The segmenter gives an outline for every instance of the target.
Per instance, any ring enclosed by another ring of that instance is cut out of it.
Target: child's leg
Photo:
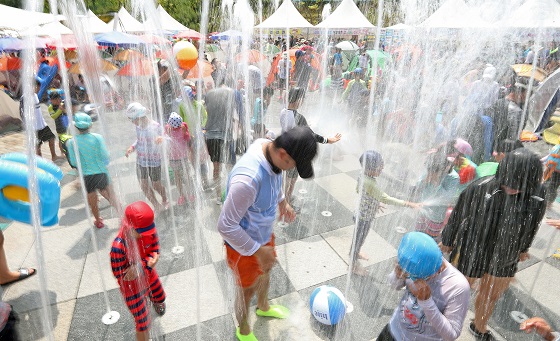
[[[184,174],[185,165],[183,164],[186,160],[177,160],[176,162],[181,164],[179,164],[174,167],[173,168],[175,183],[177,187],[179,194],[180,198],[185,196],[183,180]]]
[[[558,187],[560,186],[560,173],[558,172],[553,172],[550,178],[545,182],[546,192],[546,198],[548,205],[551,205],[554,201],[556,199]]]
[[[97,193],[98,192],[94,191],[92,192],[87,194],[87,199],[92,213],[94,217],[96,222],[100,221],[100,217],[98,205],[98,200]]]
[[[158,274],[153,270],[152,274],[149,279],[150,281],[150,288],[149,295],[151,302],[159,304],[160,303],[164,303],[164,302],[166,298],[166,294],[160,281]]]
[[[57,159],[57,155],[55,149],[55,138],[51,138],[48,142],[51,155],[53,161],[55,161]]]
[[[106,188],[100,190],[100,194],[106,199],[107,199],[112,206],[116,209],[119,214],[120,215],[123,211],[122,207],[118,199],[117,198],[113,188],[112,185],[108,185]]]
[[[36,149],[36,155],[40,156],[41,157],[42,157],[41,144],[37,144]]]
[[[356,229],[356,234],[354,251],[351,255],[353,263],[356,264],[360,251],[362,247],[369,232],[371,224],[371,221],[366,221],[358,218]]]
[[[146,304],[146,298],[145,289],[140,292],[130,291],[125,288],[121,287],[121,294],[123,295],[126,304],[133,317],[135,322],[136,334],[137,340],[148,340],[149,332],[149,328],[151,321],[149,311]]]

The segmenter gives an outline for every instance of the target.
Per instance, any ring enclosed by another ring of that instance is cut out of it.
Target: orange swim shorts
[[[259,276],[263,274],[257,259],[255,255],[247,256],[243,256],[226,243],[226,256],[228,265],[234,273],[238,284],[243,288],[247,288],[251,286],[255,283]],[[271,240],[265,245],[274,247],[275,236],[272,233]]]

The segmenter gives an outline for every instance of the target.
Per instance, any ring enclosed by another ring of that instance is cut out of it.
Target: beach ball
[[[198,56],[198,52],[196,48],[192,43],[185,41],[180,41],[173,46],[173,54],[175,57],[180,68],[185,70],[189,70],[195,66],[197,62]]]
[[[324,285],[315,289],[311,295],[310,300],[310,308],[311,312],[317,321],[323,324],[330,325],[334,325],[342,320],[346,313],[346,301],[341,291],[332,286]]]

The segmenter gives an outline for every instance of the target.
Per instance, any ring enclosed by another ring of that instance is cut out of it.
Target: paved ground
[[[337,146],[323,146],[315,164],[317,177],[310,181],[299,181],[295,190],[296,204],[302,208],[296,222],[285,227],[276,226],[278,264],[273,269],[270,299],[290,307],[292,316],[283,321],[252,317],[253,327],[260,340],[373,340],[388,321],[401,294],[388,289],[385,278],[393,266],[400,237],[398,226],[411,231],[415,213],[407,209],[388,209],[378,218],[365,243],[370,259],[366,264],[371,274],[366,277],[348,276],[348,256],[353,230],[352,214],[358,198],[355,189],[360,168],[358,158],[365,140],[348,131],[338,108],[329,104],[316,109],[304,105],[301,111],[318,133],[329,135],[341,130],[344,140]],[[38,255],[32,227],[17,223],[11,224],[5,232],[5,248],[11,268],[39,266],[38,257],[44,261],[45,267],[38,270],[48,279],[45,290],[50,306],[53,339],[61,340],[133,340],[133,321],[123,302],[111,273],[108,254],[110,245],[118,229],[117,217],[105,201],[101,201],[107,228],[93,230],[87,218],[82,194],[74,184],[74,176],[66,175],[62,182],[62,196],[59,226],[41,229],[42,253]],[[162,255],[157,268],[168,296],[167,315],[154,320],[153,338],[161,340],[234,340],[235,321],[233,317],[233,279],[224,261],[224,248],[215,227],[220,208],[213,194],[198,191],[197,207],[176,207],[156,218],[161,241]],[[523,335],[510,317],[510,311],[543,316],[560,328],[560,307],[555,283],[560,283],[560,261],[550,257],[560,243],[560,233],[543,223],[530,252],[532,259],[522,264],[515,283],[499,302],[490,324],[502,340],[539,340],[535,335]],[[120,199],[127,203],[143,198],[134,172],[134,158],[124,159],[124,151],[134,138],[134,129],[121,112],[107,114],[103,122],[112,158],[111,171]],[[18,328],[24,340],[47,339],[42,327],[39,275],[25,281],[3,287],[2,299],[12,304],[21,317]],[[322,284],[331,284],[344,291],[349,278],[347,298],[355,308],[337,327],[322,326],[310,315],[308,299],[313,289]],[[395,180],[418,172],[402,148],[386,146],[387,173],[380,181],[391,194],[398,195],[405,191]],[[23,149],[22,133],[0,137],[0,153]],[[101,318],[107,310],[102,282],[106,288],[110,308],[121,313],[121,319],[112,326],[102,325]],[[268,126],[278,132],[279,103],[272,103],[267,118]],[[174,255],[170,250],[177,245],[185,247],[184,254]],[[96,236],[99,254],[93,252],[92,233]],[[474,340],[465,329],[459,340]],[[308,101],[319,102],[316,94],[310,94]],[[95,123],[95,130],[101,130],[101,124]],[[327,210],[332,216],[322,215]],[[556,215],[554,209],[547,215]]]

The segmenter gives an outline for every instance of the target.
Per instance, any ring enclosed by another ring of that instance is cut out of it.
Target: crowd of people
[[[158,62],[161,106],[135,101],[127,105],[126,116],[134,126],[137,137],[124,154],[128,158],[135,152],[136,176],[147,202],[135,202],[123,208],[113,190],[107,166],[110,160],[103,136],[89,131],[93,123],[89,114],[75,112],[73,122],[69,122],[59,92],[50,93],[48,110],[55,123],[60,150],[72,167],[80,168],[95,226],[102,229],[105,225],[99,211],[97,193],[106,198],[124,220],[110,250],[112,270],[125,301],[135,321],[137,340],[149,340],[150,321],[147,303],[151,302],[158,316],[166,313],[166,294],[155,269],[161,252],[154,219],[172,205],[194,205],[197,191],[215,191],[213,201],[222,206],[216,227],[224,241],[227,263],[236,278],[235,312],[238,325],[235,334],[240,341],[257,340],[249,322],[249,306],[253,297],[257,297],[256,315],[284,319],[291,313],[287,307],[269,304],[270,271],[276,262],[274,222],[279,217],[290,224],[299,212],[292,197],[297,178],[309,179],[314,176],[313,161],[321,144],[335,144],[343,138],[339,132],[327,138],[312,131],[300,108],[308,93],[321,88],[321,72],[314,65],[317,50],[307,41],[291,56],[288,50],[297,43],[280,39],[275,42],[282,49],[272,71],[273,81],[267,83],[257,65],[238,65],[213,59],[212,86],[199,89],[192,81],[180,79],[180,91],[173,91],[173,70],[164,62]],[[527,77],[512,76],[505,85],[498,83],[497,66],[477,59],[475,67],[464,76],[459,98],[461,110],[444,101],[433,125],[436,132],[423,148],[423,173],[407,198],[395,198],[381,189],[376,179],[381,176],[385,163],[382,150],[366,149],[359,159],[362,169],[357,185],[360,201],[354,216],[356,228],[350,253],[350,270],[357,276],[368,276],[368,270],[360,262],[369,258],[362,249],[369,231],[378,224],[375,218],[382,204],[413,208],[417,217],[414,230],[403,237],[398,250],[397,263],[389,278],[392,288],[404,290],[404,296],[377,340],[455,340],[461,333],[472,291],[476,293],[474,301],[474,318],[468,328],[478,340],[495,340],[487,325],[496,303],[513,281],[519,263],[529,259],[528,252],[547,209],[555,199],[560,180],[560,142],[549,155],[542,157],[523,147],[519,137],[526,120],[522,109],[531,86]],[[369,128],[374,111],[383,101],[392,70],[377,70],[363,47],[357,52],[358,66],[343,73],[341,50],[332,46],[330,66],[331,90],[336,101],[347,104],[346,116],[354,130]],[[39,105],[39,99],[36,95],[33,101],[39,156],[41,143],[48,142],[53,161],[58,160],[54,135],[44,120]],[[278,113],[281,132],[278,137],[265,126],[267,110],[276,90],[283,107]],[[534,318],[524,322],[520,328],[528,332],[535,330],[548,341],[559,339],[545,320]],[[552,46],[546,53],[527,51],[525,64],[537,58],[550,68],[558,52]],[[167,161],[180,196],[175,201],[161,180]],[[67,136],[69,123],[75,125],[77,136]],[[372,109],[369,104],[372,94],[377,100]],[[200,174],[201,184],[194,182],[195,172]],[[213,167],[211,180],[207,163]],[[411,104],[410,110],[416,112],[418,108]]]

